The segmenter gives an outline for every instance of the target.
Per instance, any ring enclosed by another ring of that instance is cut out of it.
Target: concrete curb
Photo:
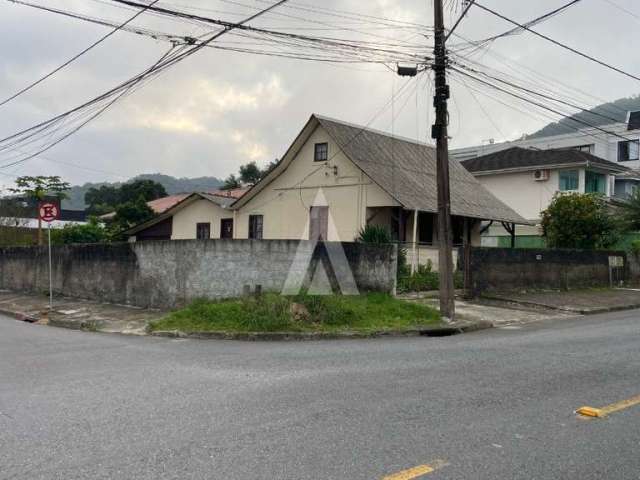
[[[415,337],[419,336],[438,337],[455,335],[493,328],[493,323],[485,320],[464,321],[457,324],[419,327],[405,330],[385,330],[370,332],[355,332],[351,331],[339,332],[226,332],[222,331],[204,332],[163,331],[147,332],[148,335],[158,337],[250,341],[298,341],[377,338],[384,337]],[[85,331],[111,333],[119,333],[101,330],[103,322],[92,320],[88,321],[46,317],[44,324],[54,327]],[[45,318],[22,312],[0,308],[0,313],[18,320],[36,324]]]
[[[519,300],[496,296],[483,295],[480,299],[484,299],[501,302],[507,304],[517,305],[525,307],[558,311],[583,315],[588,315],[605,313],[629,310],[640,309],[640,304],[633,304],[599,307],[587,307],[583,308],[577,307],[551,305],[543,303]]]
[[[79,321],[51,318],[46,316],[42,317],[39,317],[32,314],[0,308],[0,314],[11,317],[19,321],[23,321],[29,323],[37,323],[43,321],[42,324],[50,326],[75,330],[92,331],[99,331],[102,322],[90,321]]]
[[[75,330],[90,331],[99,331],[101,326],[102,326],[101,322],[91,321],[78,321],[62,319],[49,318],[48,323],[49,326],[71,329]]]
[[[176,330],[151,332],[150,335],[160,337],[211,340],[262,341],[307,341],[349,339],[360,339],[390,337],[415,337],[419,336],[438,337],[454,335],[493,328],[493,323],[486,321],[480,321],[472,323],[457,325],[449,325],[393,331],[356,332],[234,332],[213,331],[209,332],[184,332]]]
[[[38,317],[23,312],[8,310],[0,308],[0,314],[12,317],[17,320],[26,322],[31,323],[35,323],[39,321]]]

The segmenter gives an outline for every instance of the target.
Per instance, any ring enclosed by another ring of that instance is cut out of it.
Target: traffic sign
[[[59,218],[60,210],[57,204],[52,202],[42,202],[39,206],[39,217],[42,221],[47,222],[51,222]]]

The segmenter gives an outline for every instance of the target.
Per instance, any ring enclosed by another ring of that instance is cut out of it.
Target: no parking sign
[[[48,223],[48,246],[49,268],[49,309],[52,310],[53,304],[53,292],[52,269],[51,235],[51,222],[52,222],[60,217],[60,210],[59,205],[53,202],[41,202],[38,206],[38,212],[40,220]]]
[[[43,221],[49,223],[59,218],[60,212],[59,208],[57,204],[52,202],[43,202],[39,204],[39,218]]]

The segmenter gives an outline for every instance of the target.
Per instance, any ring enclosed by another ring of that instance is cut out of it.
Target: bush
[[[397,291],[401,293],[406,292],[417,292],[435,290],[439,290],[439,276],[438,272],[434,272],[430,259],[426,265],[419,265],[417,269],[413,274],[407,273],[398,277]],[[458,270],[454,274],[454,288],[463,288],[464,279],[463,272]]]
[[[99,223],[95,217],[90,217],[88,224],[68,224],[59,230],[52,230],[52,242],[58,244],[89,243],[98,243],[107,242],[109,238],[108,233],[102,224]]]
[[[636,256],[640,254],[640,240],[633,240],[631,243],[631,250]]]
[[[611,213],[604,197],[598,194],[560,193],[555,196],[546,210],[542,212],[542,224],[543,234],[550,248],[600,249],[609,247],[616,243],[622,230],[622,226]]]
[[[390,230],[387,227],[379,225],[367,225],[360,230],[356,241],[362,243],[383,245],[392,243],[392,238]]]
[[[356,240],[357,242],[376,245],[386,245],[394,243],[392,237],[390,230],[384,226],[371,224],[373,225],[367,225],[361,229]],[[397,277],[408,274],[407,257],[406,249],[402,248],[399,245],[397,256]]]

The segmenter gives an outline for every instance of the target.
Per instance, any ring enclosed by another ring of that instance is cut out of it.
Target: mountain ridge
[[[88,182],[82,185],[75,185],[67,192],[68,198],[62,201],[63,208],[73,210],[82,210],[86,208],[84,197],[87,191],[91,188],[106,185],[118,186],[136,180],[152,180],[162,184],[169,195],[181,193],[190,193],[198,191],[208,191],[217,189],[224,183],[221,179],[212,176],[190,177],[175,177],[159,173],[153,173],[151,174],[141,174],[133,177],[129,180],[121,182]]]
[[[562,134],[573,133],[579,128],[588,128],[587,124],[594,126],[600,126],[620,122],[626,122],[628,111],[640,111],[640,94],[634,96],[626,97],[598,105],[588,110],[579,112],[561,119],[557,122],[553,122],[548,124],[539,130],[525,137],[527,139],[532,139]]]

